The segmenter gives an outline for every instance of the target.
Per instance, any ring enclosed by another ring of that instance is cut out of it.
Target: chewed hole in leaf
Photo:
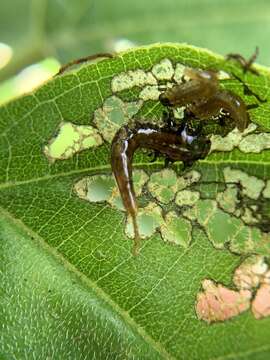
[[[136,114],[141,107],[143,103],[142,101],[130,102],[124,102],[116,96],[113,96],[106,99],[102,107],[96,110],[94,114],[94,122],[103,138],[107,141],[111,142],[114,136],[117,131],[123,124],[127,123],[130,118],[135,114]]]
[[[154,198],[157,202],[151,202],[142,207],[138,208],[137,220],[140,237],[145,238],[150,237],[159,230],[162,239],[166,242],[181,246],[188,247],[192,239],[192,230],[194,225],[202,227],[215,248],[220,249],[229,248],[233,253],[246,254],[253,252],[260,254],[270,252],[270,245],[269,236],[260,229],[260,223],[267,215],[261,215],[255,203],[244,206],[240,200],[247,198],[254,199],[253,193],[249,193],[250,183],[260,183],[260,188],[256,190],[256,196],[262,196],[262,181],[241,171],[224,168],[224,177],[228,182],[225,191],[218,191],[215,195],[217,199],[201,199],[200,191],[193,190],[193,186],[198,184],[202,174],[194,170],[188,172],[179,177],[173,169],[165,169],[152,173],[150,177],[142,170],[134,170],[133,178],[136,197],[146,196]],[[109,175],[96,175],[79,180],[74,189],[78,196],[91,202],[105,201],[110,205],[118,210],[125,211],[118,188],[113,177]],[[129,217],[124,231],[128,237],[133,237],[133,223]],[[165,208],[169,203],[177,212]],[[239,181],[242,182],[239,188]],[[144,194],[141,193],[144,187]],[[228,177],[232,173],[232,178]]]
[[[196,191],[184,190],[178,192],[175,200],[176,204],[181,207],[184,206],[192,206],[199,200],[200,196],[200,192]]]
[[[114,207],[121,210],[124,210],[120,194],[119,193],[117,185],[113,176],[109,175],[92,175],[94,176],[85,177],[78,181],[74,186],[74,190],[77,195],[81,198],[90,202],[107,202]],[[140,196],[144,185],[148,179],[148,175],[142,170],[135,170],[133,175],[135,192],[137,196]]]
[[[56,137],[52,138],[49,142],[44,148],[44,153],[48,159],[52,162],[56,160],[62,160],[67,159],[71,157],[75,154],[84,150],[99,146],[101,145],[103,141],[97,130],[93,126],[80,125],[76,125],[69,122],[62,122],[59,127],[59,131]]]
[[[114,186],[115,188],[115,183],[114,179],[110,176],[102,175],[95,175],[97,176],[87,177],[80,180],[74,185],[74,189],[78,196],[83,199],[87,200],[91,202],[100,202],[107,201],[110,199]]]
[[[188,248],[192,240],[192,226],[190,221],[181,217],[173,211],[171,211],[165,215],[165,221],[160,228],[162,237],[164,241],[170,243],[183,246],[184,248]]]
[[[153,235],[159,227],[163,222],[162,211],[161,207],[160,207],[154,203],[149,203],[145,208],[139,208],[137,216],[137,221],[139,232],[141,238],[147,238]],[[126,226],[125,232],[127,236],[133,238],[134,236],[134,232],[132,220],[129,216]]]
[[[243,193],[247,196],[252,199],[258,199],[265,185],[264,181],[254,176],[250,176],[246,173],[240,170],[234,169],[227,167],[224,171],[224,176],[225,182],[230,183],[240,183],[243,188]]]
[[[154,197],[159,201],[165,204],[166,204],[173,200],[175,196],[176,192],[178,188],[178,179],[176,174],[173,170],[169,169],[164,169],[159,172],[155,172],[152,174],[148,183],[148,189],[149,191],[152,195]]]
[[[174,75],[174,69],[172,64],[170,60],[168,59],[164,59],[159,63],[153,66],[152,71],[152,72],[156,79],[161,80],[171,80]]]

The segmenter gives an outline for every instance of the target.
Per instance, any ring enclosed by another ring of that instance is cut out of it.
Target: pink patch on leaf
[[[255,298],[252,303],[252,311],[254,315],[255,318],[258,319],[265,317],[270,316],[270,285],[268,284],[262,284],[258,290],[257,291]]]
[[[197,298],[196,311],[198,318],[203,320],[209,323],[214,322],[220,321],[224,321],[236,316],[250,308],[251,291],[247,290],[243,290],[237,291],[231,290],[225,287],[220,284],[216,284],[212,281],[207,279],[203,281],[202,286],[204,291],[197,294]]]

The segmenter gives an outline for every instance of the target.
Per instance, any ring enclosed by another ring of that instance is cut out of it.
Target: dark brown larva
[[[161,154],[165,155],[169,159],[173,161],[182,161],[189,166],[195,161],[206,157],[210,149],[210,141],[207,137],[199,135],[189,134],[188,125],[183,125],[179,130],[171,129],[167,127],[157,127],[152,124],[141,124],[137,123],[132,127],[124,126],[119,129],[112,142],[111,155],[111,162],[112,170],[116,179],[123,203],[127,213],[132,218],[134,233],[134,243],[133,254],[138,255],[140,238],[137,222],[137,206],[132,177],[132,159],[137,148],[145,148],[154,150]]]
[[[230,91],[220,89],[216,72],[210,71],[202,71],[194,69],[186,69],[185,74],[191,79],[183,84],[176,85],[162,93],[159,98],[163,105],[171,107],[175,107],[186,106],[186,110],[192,113],[199,119],[204,120],[219,115],[221,110],[225,111],[230,118],[234,121],[238,129],[242,131],[249,125],[249,117],[245,103],[239,96]]]

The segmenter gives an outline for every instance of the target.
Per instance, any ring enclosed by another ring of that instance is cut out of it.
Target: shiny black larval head
[[[162,105],[167,106],[172,106],[168,97],[165,93],[161,93],[159,96],[159,101],[160,101]]]
[[[197,131],[194,131],[194,128],[190,128],[189,124],[187,122],[181,132],[181,136],[183,140],[187,145],[187,147],[189,151],[189,156],[190,160],[204,159],[206,157],[210,150],[211,144],[211,142],[208,137],[202,134],[201,133],[201,127],[198,128]]]
[[[211,142],[207,137],[203,136],[197,136],[199,137],[194,137],[194,139],[190,145],[189,144],[189,149],[192,154],[193,159],[195,160],[200,159],[204,159],[208,154],[210,150],[211,146]]]

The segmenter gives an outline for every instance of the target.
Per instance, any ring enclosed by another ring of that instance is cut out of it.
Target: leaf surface
[[[236,359],[269,358],[269,339],[270,317],[257,321],[249,310],[229,320],[210,325],[196,317],[196,297],[204,280],[209,279],[235,290],[232,278],[235,270],[250,253],[269,256],[267,244],[248,239],[252,249],[247,248],[246,238],[233,234],[233,252],[225,238],[224,243],[217,243],[215,223],[217,216],[232,218],[224,209],[205,220],[206,212],[201,210],[208,200],[217,203],[217,194],[223,193],[227,176],[239,176],[227,170],[233,169],[245,174],[244,189],[247,193],[250,180],[262,181],[265,191],[270,175],[269,150],[265,149],[258,153],[240,151],[238,147],[230,151],[214,152],[203,161],[196,163],[193,169],[201,175],[199,181],[188,188],[200,193],[201,199],[192,208],[197,214],[197,225],[192,224],[192,242],[187,246],[167,244],[157,232],[143,242],[140,255],[135,258],[131,255],[131,241],[125,234],[125,214],[105,202],[90,202],[79,198],[73,186],[83,178],[101,175],[110,176],[110,142],[105,140],[111,133],[99,129],[104,139],[102,145],[78,152],[61,160],[49,159],[44,149],[59,135],[59,127],[63,123],[96,127],[98,115],[108,100],[122,102],[130,113],[149,119],[159,119],[162,112],[162,105],[156,100],[137,100],[147,84],[142,82],[139,87],[138,69],[147,74],[165,59],[169,60],[174,68],[179,63],[185,66],[221,70],[241,76],[252,90],[265,99],[269,98],[270,77],[267,70],[261,69],[261,75],[243,74],[238,65],[208,51],[185,45],[159,44],[122,53],[116,57],[84,65],[75,70],[55,78],[37,90],[0,108],[0,142],[1,262],[0,267],[3,278],[1,282],[1,350],[3,358],[49,357],[113,359],[139,358],[160,359]],[[270,127],[268,102],[251,111],[252,122],[258,125],[255,134],[268,132]],[[162,161],[151,164],[146,154],[139,150],[134,161],[135,167],[144,170],[149,177],[163,168]],[[131,70],[137,86],[117,92],[112,84],[116,77]],[[243,94],[243,85],[236,80],[221,80],[222,86],[240,95],[248,103],[257,102],[253,96]],[[259,195],[265,208],[258,210],[267,219],[269,212],[267,192]],[[179,163],[173,168],[179,179],[184,174]],[[250,207],[256,205],[249,192],[244,198]],[[140,201],[144,204],[149,202],[150,195],[144,194]],[[116,120],[123,116],[117,108]]]

